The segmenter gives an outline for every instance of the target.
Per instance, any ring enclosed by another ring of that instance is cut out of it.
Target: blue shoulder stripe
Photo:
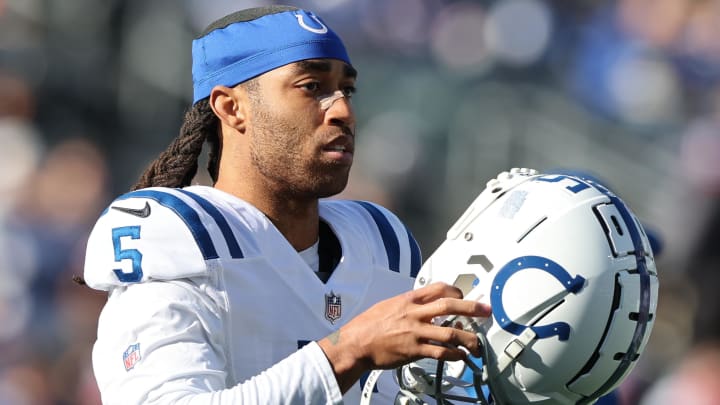
[[[400,251],[398,238],[392,226],[384,214],[376,207],[370,203],[363,201],[355,201],[370,213],[377,225],[381,235],[387,254],[389,267],[392,271],[399,272],[400,268]]]
[[[410,231],[406,226],[405,228],[408,235],[408,240],[410,248],[411,254],[411,270],[410,274],[414,279],[416,277],[421,267],[422,258],[421,251],[417,242],[413,235]]]
[[[217,208],[205,199],[194,193],[181,189],[177,190],[188,196],[198,203],[201,207],[211,215],[221,231],[228,246],[228,248],[232,258],[244,258],[243,253],[233,232],[226,219]]]
[[[156,190],[139,190],[128,193],[117,198],[116,201],[137,197],[147,198],[151,199],[172,210],[185,222],[192,234],[205,260],[211,259],[215,259],[219,257],[209,234],[196,211],[191,207],[179,198],[169,193]]]

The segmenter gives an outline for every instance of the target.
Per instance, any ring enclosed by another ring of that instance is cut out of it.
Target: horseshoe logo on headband
[[[320,25],[320,28],[314,28],[307,25],[304,20],[302,14],[297,13],[295,15],[297,19],[300,26],[307,31],[312,32],[318,34],[324,34],[328,32],[328,28],[320,21],[318,17],[311,13],[307,13],[316,23]]]

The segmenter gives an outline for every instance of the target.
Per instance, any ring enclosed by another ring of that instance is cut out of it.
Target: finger
[[[485,318],[492,316],[492,308],[489,304],[485,303],[478,302],[476,303],[480,306],[476,309],[482,314],[477,316]]]
[[[471,353],[476,356],[480,356],[480,343],[477,336],[474,332],[464,331],[460,329],[430,325],[426,325],[418,330],[418,334],[419,338],[422,343],[429,342],[446,347],[455,348],[461,346],[465,348]]]
[[[491,309],[489,305],[475,301],[464,300],[455,298],[440,298],[429,303],[417,307],[414,311],[419,318],[425,320],[429,320],[439,316],[455,315],[473,317],[488,317],[491,313]]]
[[[437,360],[452,361],[461,360],[467,357],[467,354],[462,350],[456,347],[444,346],[428,343],[421,345],[419,348],[420,358],[432,358]]]
[[[409,292],[412,301],[418,304],[425,304],[436,300],[440,298],[454,298],[461,299],[463,296],[461,290],[456,287],[440,282],[436,282],[415,290]]]

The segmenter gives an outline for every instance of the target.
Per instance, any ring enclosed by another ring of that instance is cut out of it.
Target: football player
[[[487,317],[489,305],[463,299],[460,289],[441,283],[411,290],[421,261],[418,245],[405,225],[386,208],[364,201],[324,200],[344,190],[354,155],[355,119],[351,102],[357,74],[339,37],[314,13],[290,7],[274,6],[244,10],[227,16],[210,25],[192,44],[194,99],[176,140],[149,166],[131,192],[112,201],[96,223],[88,241],[84,277],[90,287],[108,292],[108,300],[100,316],[97,339],[93,351],[93,368],[104,403],[219,404],[359,403],[362,378],[372,369],[389,369],[425,357],[453,362],[481,352],[474,332],[434,325],[432,319],[443,316]],[[214,186],[189,186],[197,170],[198,156],[206,142],[210,148],[208,167]],[[374,397],[392,401],[396,392],[385,393],[381,380]]]

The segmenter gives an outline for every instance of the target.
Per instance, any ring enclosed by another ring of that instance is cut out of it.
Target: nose
[[[350,99],[339,90],[321,101],[321,106],[325,111],[325,119],[328,124],[333,125],[341,125],[351,127],[355,124],[355,120],[354,111]]]
[[[333,93],[323,97],[319,98],[320,106],[322,110],[327,111],[334,103],[337,100],[344,97],[344,94],[339,90],[338,90]]]

